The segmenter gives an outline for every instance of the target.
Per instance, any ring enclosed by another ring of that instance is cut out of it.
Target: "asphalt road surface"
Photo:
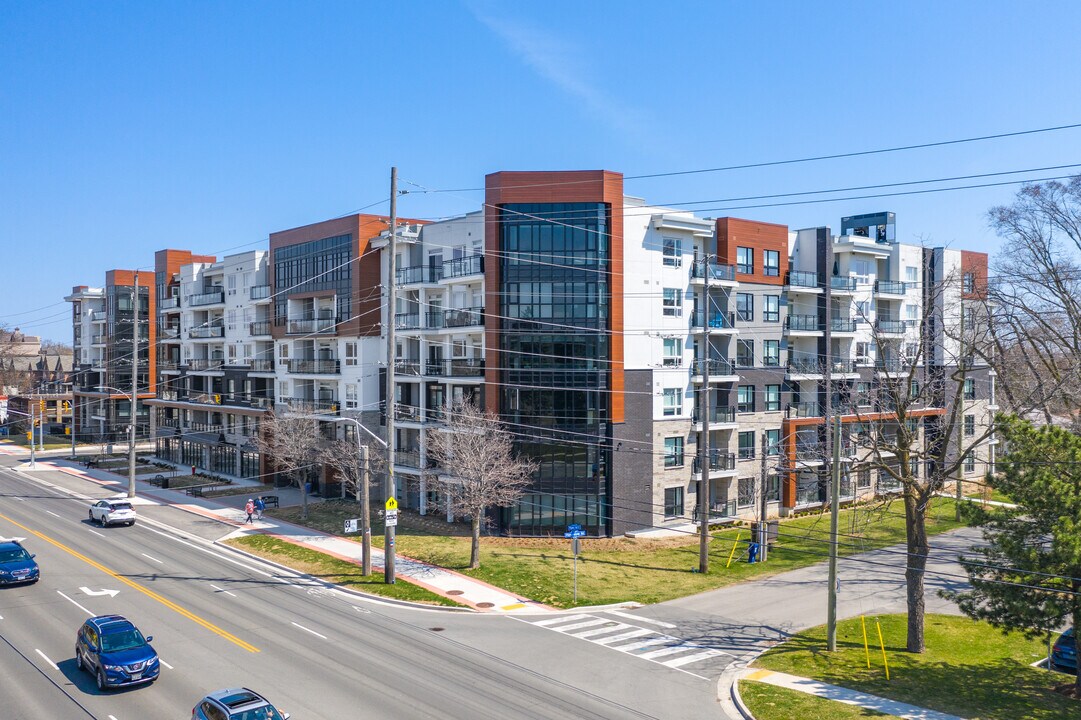
[[[192,706],[207,692],[230,686],[251,686],[298,720],[322,718],[619,719],[720,717],[715,681],[732,656],[706,644],[688,643],[674,633],[674,624],[620,611],[584,613],[591,618],[538,625],[538,619],[414,609],[364,600],[230,552],[210,542],[232,529],[169,507],[138,506],[140,521],[133,527],[98,528],[87,521],[88,504],[110,494],[94,483],[51,470],[13,471],[20,458],[2,458],[0,466],[0,537],[20,537],[42,566],[42,580],[31,586],[0,588],[0,716],[6,720],[78,719],[149,720],[190,717]],[[124,614],[150,636],[163,662],[162,676],[154,685],[100,693],[89,675],[74,668],[75,633],[85,617],[109,613]],[[575,636],[584,629],[560,630],[583,622],[598,632],[589,639]],[[592,641],[608,636],[631,635],[617,645]]]

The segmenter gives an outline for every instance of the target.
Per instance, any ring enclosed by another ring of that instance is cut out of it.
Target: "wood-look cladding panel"
[[[737,262],[737,247],[748,247],[754,249],[754,273],[750,274],[737,273],[736,280],[744,282],[771,285],[783,285],[788,269],[788,227],[784,225],[727,217],[717,219],[716,224],[717,252],[719,262],[735,266]],[[764,275],[763,250],[773,250],[779,253],[779,275],[775,277]]]
[[[501,305],[501,289],[498,209],[500,205],[516,203],[548,203],[603,202],[610,206],[609,246],[611,274],[609,278],[610,302],[610,356],[611,420],[615,423],[624,422],[625,412],[623,363],[624,359],[623,256],[623,179],[621,174],[608,171],[580,171],[532,172],[507,171],[486,175],[485,220],[485,254],[490,260],[485,265],[485,334],[485,381],[488,388],[498,388],[501,360],[499,352],[499,309]],[[486,410],[495,413],[499,412],[499,392],[488,392],[485,396]]]
[[[974,293],[963,293],[963,298],[976,300],[985,298],[988,284],[988,254],[985,253],[961,250],[961,273],[972,273],[974,277]]]

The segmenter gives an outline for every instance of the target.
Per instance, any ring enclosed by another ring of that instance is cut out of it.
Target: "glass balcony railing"
[[[707,360],[704,365],[701,360],[696,360],[693,364],[693,374],[700,377],[704,371],[708,371],[710,377],[731,376],[736,374],[735,367],[731,360],[720,358]]]
[[[260,300],[269,298],[271,293],[271,289],[269,285],[258,285],[250,288],[250,300]]]
[[[906,291],[906,283],[902,281],[875,280],[874,292],[881,294],[903,295]]]
[[[718,407],[714,407],[709,414],[709,419],[710,423],[725,424],[735,423],[735,408],[722,406]],[[697,424],[702,422],[701,416],[702,414],[698,408],[695,408],[692,414],[692,419],[693,423]]]
[[[736,457],[735,453],[715,451],[711,450],[709,454],[709,467],[710,471],[725,471],[734,470],[736,466]],[[697,474],[701,472],[701,459],[696,455],[692,461],[692,472]]]
[[[788,315],[785,319],[785,328],[794,331],[822,331],[822,324],[817,315]]]
[[[300,334],[315,334],[326,333],[328,334],[336,332],[338,322],[332,317],[319,318],[291,319],[287,320],[287,334],[291,335]]]
[[[455,309],[445,310],[444,315],[445,328],[454,328],[476,326],[482,326],[484,323],[484,307],[474,307],[472,308]]]
[[[286,405],[289,411],[297,413],[309,414],[326,414],[337,415],[340,411],[340,406],[338,400],[332,397],[324,398],[285,397],[279,399],[279,403]]]
[[[294,358],[286,361],[287,372],[298,374],[340,374],[340,362],[336,359],[298,359]]]
[[[789,416],[799,418],[819,417],[821,414],[820,406],[817,402],[809,401],[803,402],[793,403],[789,405]]]
[[[733,313],[713,312],[708,315],[709,328],[714,329],[735,329],[735,323]],[[707,319],[707,314],[701,311],[691,312],[690,324],[691,328],[703,328]]]
[[[408,284],[436,283],[443,277],[443,270],[442,266],[431,267],[427,266],[413,266],[404,268],[398,268],[395,275],[397,284],[401,285]]]
[[[845,318],[831,318],[831,330],[834,332],[856,332],[856,320]]]
[[[224,327],[220,325],[213,325],[205,327],[194,327],[188,330],[188,335],[190,339],[196,339],[219,338],[224,336]]]
[[[186,361],[185,363],[190,371],[202,371],[217,370],[223,367],[224,359],[220,358],[194,358]]]
[[[818,276],[816,272],[808,271],[793,271],[788,272],[786,280],[786,284],[790,287],[815,288],[819,288]]]
[[[830,281],[830,285],[832,290],[840,292],[854,292],[856,288],[856,278],[852,277],[831,276]]]
[[[190,295],[187,299],[188,306],[195,307],[224,303],[224,290],[213,290],[203,293]]]
[[[719,281],[735,281],[735,267],[731,265],[726,265],[700,259],[693,263],[691,269],[691,279],[707,279]]]
[[[252,336],[267,336],[271,335],[271,325],[270,321],[257,321],[249,323],[249,331]]]
[[[274,372],[274,360],[270,359],[253,359],[246,362],[252,372]]]
[[[900,320],[878,319],[875,324],[877,332],[883,334],[904,334],[906,327],[905,321]]]
[[[395,373],[399,375],[416,376],[420,376],[422,366],[420,360],[399,359],[395,359]]]
[[[790,374],[811,375],[822,374],[823,370],[822,361],[818,358],[789,358],[786,368]]]
[[[482,255],[474,255],[466,257],[448,260],[443,263],[443,279],[450,279],[463,277],[480,274],[484,272]]]
[[[421,329],[421,317],[419,313],[399,313],[394,316],[396,330],[414,330]]]
[[[161,310],[175,309],[179,307],[179,297],[169,297],[167,298],[163,298],[158,301],[158,309]]]

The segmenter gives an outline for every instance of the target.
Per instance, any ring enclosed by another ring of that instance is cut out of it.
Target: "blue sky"
[[[879,148],[1081,122],[1081,94],[1076,92],[1081,2],[834,2],[444,2],[201,2],[3,3],[0,24],[0,323],[70,342],[70,318],[62,297],[76,284],[101,285],[107,268],[151,267],[154,249],[173,247],[217,254],[237,246],[256,247],[270,232],[343,214],[386,198],[390,165],[397,165],[404,188],[477,188],[486,173],[504,169],[608,169],[639,175]],[[800,165],[627,181],[626,192],[660,204],[865,185],[1081,163],[1081,129],[997,141]],[[900,239],[992,251],[997,241],[986,227],[985,209],[1011,200],[1015,187],[705,213],[736,215],[802,227],[838,224],[843,215],[887,209],[897,212]],[[480,192],[417,194],[401,198],[401,215],[438,218],[479,208]]]

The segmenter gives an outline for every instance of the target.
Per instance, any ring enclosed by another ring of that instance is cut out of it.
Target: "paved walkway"
[[[264,534],[319,551],[338,558],[359,564],[362,559],[362,548],[360,543],[269,517],[248,525],[243,507],[248,498],[247,494],[212,499],[191,497],[182,491],[164,490],[137,479],[137,504],[164,504],[233,526],[235,530],[226,537],[232,538],[255,533]],[[396,575],[402,579],[480,611],[504,613],[532,613],[553,611],[549,607],[457,572],[418,561],[398,554],[395,565]],[[102,470],[88,469],[64,459],[52,458],[37,462],[37,470],[57,470],[126,494],[127,479]],[[295,487],[274,490],[283,506],[300,505],[300,491]],[[372,570],[382,573],[384,558],[382,549],[372,547]]]
[[[922,708],[912,705],[789,674],[760,669],[752,669],[745,672],[741,679],[760,682],[809,694],[850,705],[854,705],[910,720],[964,720],[960,717]]]

